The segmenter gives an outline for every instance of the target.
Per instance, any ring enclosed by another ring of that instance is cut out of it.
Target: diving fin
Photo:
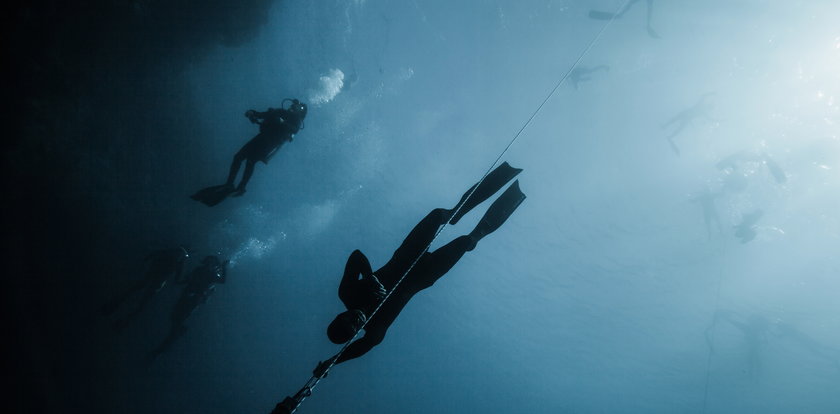
[[[589,19],[602,20],[610,20],[618,16],[614,13],[601,11],[591,10],[588,15]]]
[[[527,197],[520,191],[518,180],[516,180],[498,199],[494,201],[485,214],[470,234],[470,237],[477,241],[496,230],[500,227],[522,202]]]
[[[189,197],[195,200],[199,201],[210,207],[214,206],[220,203],[235,191],[234,186],[224,185],[220,185],[208,187],[200,190]]]
[[[461,199],[453,210],[456,212],[450,220],[450,224],[454,225],[467,213],[479,204],[486,200],[501,189],[507,183],[522,171],[522,169],[512,167],[506,162],[504,162],[488,174],[480,183],[473,186],[463,194]]]

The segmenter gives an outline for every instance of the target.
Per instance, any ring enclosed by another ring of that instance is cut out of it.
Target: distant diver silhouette
[[[188,251],[183,247],[156,250],[143,259],[147,264],[144,276],[137,280],[121,293],[100,308],[100,312],[106,316],[113,314],[125,301],[138,292],[143,292],[135,309],[123,317],[114,322],[113,327],[119,330],[124,328],[137,316],[141,313],[152,297],[165,287],[168,281],[172,279],[179,280],[182,274],[184,263],[189,257]]]
[[[171,326],[169,334],[160,345],[149,354],[149,358],[153,359],[168,350],[171,346],[186,330],[185,321],[196,308],[206,302],[215,289],[215,284],[225,283],[227,278],[227,268],[229,261],[221,262],[218,256],[206,256],[202,261],[200,266],[194,269],[183,283],[186,284],[170,315]]]
[[[766,153],[759,153],[751,151],[739,151],[728,156],[720,161],[716,164],[717,168],[724,171],[728,171],[733,173],[739,169],[743,163],[758,163],[764,165],[777,184],[784,184],[787,180],[787,176],[783,169]]]
[[[775,340],[784,339],[789,343],[794,343],[809,351],[814,355],[831,364],[836,370],[840,371],[840,350],[822,344],[800,331],[790,324],[777,320],[772,321],[760,314],[744,315],[737,317],[733,311],[727,310],[721,310],[716,312],[712,322],[705,332],[707,344],[713,354],[715,349],[711,336],[712,331],[720,321],[727,322],[742,333],[748,349],[747,374],[751,377],[755,377],[761,373],[761,357],[765,346],[769,343],[771,338]]]
[[[253,173],[255,165],[259,160],[266,165],[270,159],[283,144],[292,141],[294,136],[303,126],[303,122],[307,113],[307,105],[295,99],[286,99],[282,102],[292,102],[289,108],[270,108],[265,112],[260,112],[249,110],[244,114],[251,122],[259,125],[260,133],[247,142],[234,156],[226,183],[222,185],[212,186],[200,190],[191,196],[194,200],[199,201],[209,206],[215,206],[230,196],[240,196],[246,192],[246,187]],[[234,187],[234,183],[243,160],[245,164],[245,168],[241,179],[238,185]]]
[[[744,320],[740,320],[734,317],[731,311],[722,310],[717,312],[711,324],[706,330],[705,335],[708,347],[713,354],[715,350],[714,344],[711,338],[711,332],[721,320],[727,322],[742,333],[747,346],[748,354],[747,367],[746,372],[751,377],[755,377],[761,373],[761,357],[764,348],[768,341],[768,335],[771,325],[769,321],[762,315],[753,315]]]
[[[579,89],[579,84],[582,82],[591,80],[590,75],[599,71],[609,71],[609,66],[605,65],[597,65],[599,66],[591,67],[578,66],[573,68],[569,74],[569,79],[576,90]]]
[[[666,137],[672,149],[676,155],[680,155],[680,151],[672,139],[684,130],[688,125],[692,124],[695,119],[702,117],[711,120],[710,112],[714,105],[707,99],[715,93],[706,93],[693,106],[680,112],[662,125],[662,129],[676,123],[677,127]]]
[[[600,20],[606,20],[619,19],[640,0],[629,0],[625,6],[616,13],[593,10],[592,9],[587,16],[591,19]],[[647,5],[646,20],[646,29],[649,36],[656,39],[660,38],[657,32],[653,29],[651,24],[653,9],[653,0],[646,0]]]

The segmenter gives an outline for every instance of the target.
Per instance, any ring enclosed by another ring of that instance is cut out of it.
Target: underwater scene
[[[6,340],[4,366],[8,413],[118,413],[840,413],[840,2],[833,0],[322,0],[165,1],[145,0],[66,2],[43,0],[8,6],[5,28],[4,240]]]

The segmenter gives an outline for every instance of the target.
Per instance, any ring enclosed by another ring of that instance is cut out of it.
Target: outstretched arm
[[[381,343],[384,338],[379,335],[374,335],[367,333],[362,337],[350,344],[337,360],[335,364],[357,358],[365,354],[378,344]]]

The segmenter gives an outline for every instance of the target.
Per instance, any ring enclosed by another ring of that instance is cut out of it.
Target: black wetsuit
[[[354,251],[348,260],[339,289],[339,297],[348,309],[360,309],[368,316],[378,303],[370,299],[376,296],[371,294],[371,290],[376,288],[376,281],[370,277],[372,273],[387,291],[391,291],[419,255],[419,260],[379,310],[367,323],[364,336],[352,343],[336,362],[340,362],[359,357],[367,352],[383,340],[388,329],[406,305],[415,294],[431,286],[454,266],[464,253],[473,249],[477,243],[469,236],[461,236],[433,252],[424,252],[440,226],[447,222],[451,216],[451,211],[446,209],[435,209],[417,224],[389,261],[374,273],[367,259],[359,250]]]
[[[260,133],[245,144],[235,155],[230,168],[227,185],[232,187],[242,162],[246,161],[245,171],[238,187],[243,191],[253,173],[255,163],[261,161],[266,164],[271,156],[285,143],[291,141],[293,136],[301,129],[302,120],[298,114],[282,108],[278,109],[269,108],[267,112],[256,112],[249,118],[260,125]]]
[[[119,306],[137,292],[143,290],[142,296],[134,311],[116,323],[117,326],[123,326],[140,313],[152,297],[163,288],[170,279],[176,279],[181,277],[184,263],[187,257],[185,251],[179,247],[172,249],[163,249],[152,252],[144,259],[148,264],[144,277],[136,281],[126,290],[102,307],[101,311],[104,315],[109,315],[116,311]]]
[[[257,112],[253,118],[263,120],[259,123],[261,132],[243,146],[240,151],[246,158],[261,161],[267,164],[267,158],[273,151],[284,143],[292,140],[292,136],[298,132],[300,128],[300,121],[297,115],[290,111],[283,109],[276,109],[270,108],[265,112]]]
[[[205,302],[215,289],[215,285],[219,283],[225,283],[226,279],[226,273],[223,267],[219,266],[212,266],[204,265],[193,270],[185,287],[171,315],[172,323],[178,325],[182,324],[196,307]]]

